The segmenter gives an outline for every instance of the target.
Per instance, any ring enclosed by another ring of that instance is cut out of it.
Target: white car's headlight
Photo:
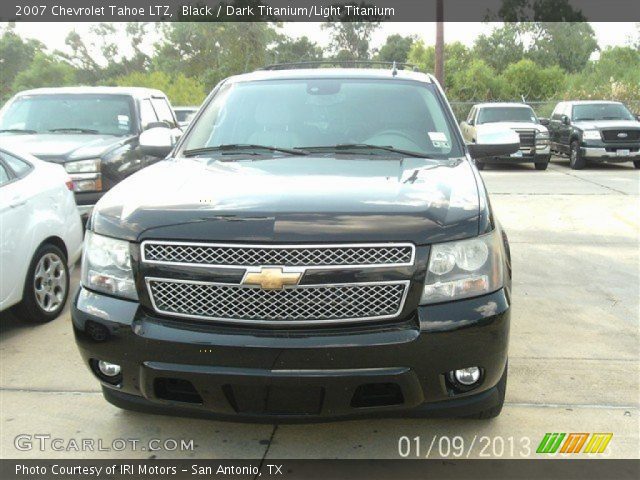
[[[87,231],[85,238],[82,266],[82,283],[86,288],[117,296],[133,299],[138,298],[132,271],[129,248],[129,242],[106,237]]]
[[[600,131],[596,130],[585,130],[583,133],[583,139],[586,140],[601,140],[601,135]]]
[[[67,173],[87,173],[100,172],[100,166],[101,160],[98,158],[94,159],[89,159],[69,162],[64,164]]]
[[[421,299],[421,305],[436,303],[472,297],[487,294],[500,289],[503,285],[503,260],[504,250],[499,231],[496,229],[491,233],[471,239],[460,241],[433,245],[431,249],[428,269]]]

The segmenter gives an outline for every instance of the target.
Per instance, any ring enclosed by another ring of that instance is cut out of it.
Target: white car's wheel
[[[36,252],[31,262],[25,283],[22,302],[16,308],[16,314],[20,319],[32,322],[43,323],[48,322],[56,318],[64,308],[68,296],[69,286],[69,274],[66,255],[56,246],[51,244],[43,244]]]

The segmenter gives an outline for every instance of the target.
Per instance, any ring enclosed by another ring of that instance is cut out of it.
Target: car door
[[[27,162],[0,150],[0,223],[2,227],[0,231],[0,310],[10,306],[20,301],[22,296],[24,276],[32,255],[32,239],[24,225],[29,224],[29,218],[33,213],[30,206],[38,192],[30,187],[29,178],[35,168]]]
[[[561,151],[568,153],[569,151],[569,146],[572,129],[571,123],[572,113],[572,105],[568,103],[563,107],[562,115],[560,121],[559,139],[559,143],[561,146]],[[565,124],[562,119],[566,117],[569,119],[569,125]]]
[[[548,129],[549,130],[550,140],[552,144],[552,148],[557,150],[560,139],[559,135],[560,129],[562,112],[565,104],[561,102],[556,105],[550,118]]]

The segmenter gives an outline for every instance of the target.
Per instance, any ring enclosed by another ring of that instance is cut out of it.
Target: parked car
[[[160,125],[173,129],[173,135],[179,136],[181,131],[166,96],[161,91],[141,88],[107,87],[66,87],[62,88],[45,88],[21,92],[11,99],[0,111],[0,136],[3,145],[21,147],[43,160],[63,165],[74,181],[74,191],[81,214],[86,218],[95,204],[104,193],[124,178],[158,160],[155,156],[145,155],[138,146],[139,134],[146,129]]]
[[[174,112],[180,126],[183,129],[187,127],[197,112],[199,107],[191,106],[178,106],[174,108]]]
[[[508,156],[496,157],[476,162],[478,169],[483,170],[486,163],[498,163],[507,164],[532,162],[537,170],[547,170],[550,159],[549,133],[547,128],[541,124],[533,109],[529,105],[516,103],[485,103],[472,106],[467,119],[461,123],[462,134],[466,142],[471,143],[476,142],[478,133],[484,129],[492,129],[498,126],[515,130],[520,136],[520,150]]]
[[[507,155],[519,149],[519,138],[510,128],[483,133],[474,145],[465,145],[445,95],[433,76],[410,71],[324,68],[306,70],[276,69],[235,76],[221,82],[207,99],[195,123],[174,147],[169,129],[152,129],[140,135],[141,146],[170,157],[124,180],[100,199],[88,224],[81,287],[72,309],[74,333],[82,356],[103,387],[105,399],[122,408],[160,413],[212,414],[225,418],[333,418],[346,416],[443,413],[489,419],[501,413],[506,387],[510,308],[511,266],[507,237],[493,213],[484,184],[470,157],[481,158]]]
[[[80,217],[71,188],[71,182],[68,175],[61,166],[43,162],[25,152],[9,150],[2,146],[0,150],[0,312],[13,306],[18,317],[27,321],[46,322],[55,319],[64,308],[69,292],[69,269],[79,259],[82,247],[83,233]]]
[[[549,128],[551,139],[551,148],[554,153],[569,157],[571,169],[582,169],[590,162],[625,162],[632,161],[635,168],[640,168],[640,121],[621,102],[599,101],[572,101],[558,103],[553,112],[549,122]]]

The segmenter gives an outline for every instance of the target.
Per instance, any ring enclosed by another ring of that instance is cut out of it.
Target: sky
[[[74,28],[81,34],[87,32],[92,25],[88,23],[76,23],[72,25],[67,23],[53,23],[19,22],[16,27],[17,31],[22,35],[40,40],[52,50],[57,49],[65,51],[66,47],[64,41],[67,34]],[[428,45],[434,44],[435,38],[435,23],[388,22],[383,24],[375,33],[372,39],[372,47],[376,48],[382,45],[388,35],[398,33],[404,35],[414,34]],[[624,45],[636,31],[636,26],[633,22],[623,23],[603,23],[591,22],[601,48],[609,46]],[[447,22],[445,26],[445,42],[459,41],[469,46],[473,44],[476,37],[484,33],[488,33],[499,24],[493,23],[467,22],[463,23]],[[284,24],[281,32],[296,38],[306,35],[321,46],[327,46],[329,40],[327,31],[321,28],[321,23],[292,22]]]

